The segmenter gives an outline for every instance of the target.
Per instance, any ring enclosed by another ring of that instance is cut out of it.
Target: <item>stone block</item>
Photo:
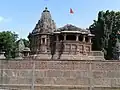
[[[48,69],[48,65],[46,64],[50,63],[46,61],[42,61],[40,62],[35,62],[35,68],[38,69]]]
[[[53,78],[49,77],[45,77],[47,78],[36,78],[35,83],[37,84],[50,85],[84,85],[82,86],[86,85],[85,86],[87,85],[88,87],[89,83],[89,78],[68,78],[60,77],[62,78],[58,77],[51,77]]]
[[[47,87],[42,86],[40,87],[36,87],[35,90],[89,90],[89,88],[76,87],[72,86],[56,86],[58,87],[54,86],[45,86]]]
[[[6,82],[8,82],[8,84],[14,84],[12,85],[17,84],[18,84],[18,80],[20,79],[14,78],[10,78],[10,80]],[[22,83],[24,83],[23,81]]]
[[[96,87],[96,86],[99,87],[111,87],[111,79],[105,78],[94,78],[92,82],[93,82],[93,86]]]
[[[112,87],[119,87],[120,89],[120,78],[115,78],[117,79],[112,79],[111,81],[112,85],[111,83]]]
[[[92,90],[120,90],[120,88],[112,87],[101,87],[97,88],[93,88]]]
[[[73,71],[70,71],[70,77],[82,78],[89,77],[89,72],[87,71],[82,71],[77,70]]]
[[[32,70],[19,70],[19,78],[31,78],[32,76],[32,72],[33,74]]]
[[[100,71],[97,70],[95,71],[93,71],[92,74],[93,78],[104,78],[106,75],[107,77],[106,72],[107,71],[102,70],[98,70]]]
[[[92,65],[92,70],[120,70],[120,62],[115,63],[117,62],[94,62]]]
[[[115,70],[117,71],[112,70],[108,71],[110,70],[106,71],[106,75],[105,78],[120,78],[120,71]]]
[[[44,71],[40,70],[36,70],[35,73],[35,77],[37,78],[46,77],[47,76],[46,73],[48,71],[42,70]]]
[[[17,80],[16,84],[30,84],[31,86],[32,82],[32,78],[17,78]]]
[[[93,71],[93,78],[120,78],[120,71],[107,70],[96,70],[98,71]]]
[[[59,71],[61,70],[57,71],[59,70],[47,70],[46,73],[46,77],[63,77],[63,75],[64,71]]]

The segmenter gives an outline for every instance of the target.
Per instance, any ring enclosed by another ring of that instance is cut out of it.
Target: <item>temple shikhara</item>
[[[49,58],[56,59],[77,59],[81,60],[86,59],[94,59],[96,60],[97,58],[100,59],[102,58],[103,60],[104,56],[103,53],[100,51],[92,51],[92,44],[91,40],[94,36],[94,35],[90,33],[90,30],[82,29],[73,25],[69,24],[66,24],[65,26],[58,28],[57,28],[55,23],[51,16],[50,12],[46,7],[44,11],[43,11],[40,19],[33,30],[32,33],[30,33],[28,37],[30,42],[30,45],[31,55],[33,55],[37,54],[37,58],[44,59],[51,59]]]

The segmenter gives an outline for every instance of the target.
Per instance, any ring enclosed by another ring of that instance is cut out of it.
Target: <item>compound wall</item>
[[[93,61],[85,60],[81,61],[77,60],[61,60],[63,61],[57,60],[15,60],[9,61],[1,60],[0,63],[0,87],[3,88],[7,88],[10,90],[32,90],[33,86],[34,88],[34,90],[120,90],[120,61]]]

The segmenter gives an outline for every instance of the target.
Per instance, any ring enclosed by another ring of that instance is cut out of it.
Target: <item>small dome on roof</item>
[[[83,29],[70,24],[68,24],[62,27],[57,29],[56,31],[60,31],[58,32],[63,31],[80,31],[82,33],[88,33],[89,35],[90,31],[90,30]]]
[[[46,9],[42,12],[49,12],[47,7],[44,8]]]

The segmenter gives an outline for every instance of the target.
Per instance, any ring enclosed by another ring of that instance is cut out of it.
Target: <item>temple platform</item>
[[[59,53],[57,53],[53,56],[53,58],[52,58],[52,55],[50,53],[49,54],[48,53],[35,54],[35,55],[32,55],[30,57],[35,59],[49,59],[50,60],[50,59],[60,59],[60,60],[106,60],[104,59],[104,55],[103,52],[100,51],[92,51],[92,52],[84,53],[84,54],[68,54],[68,53],[63,53],[63,54],[61,54],[61,56],[59,55]],[[59,56],[60,56],[60,57]]]

